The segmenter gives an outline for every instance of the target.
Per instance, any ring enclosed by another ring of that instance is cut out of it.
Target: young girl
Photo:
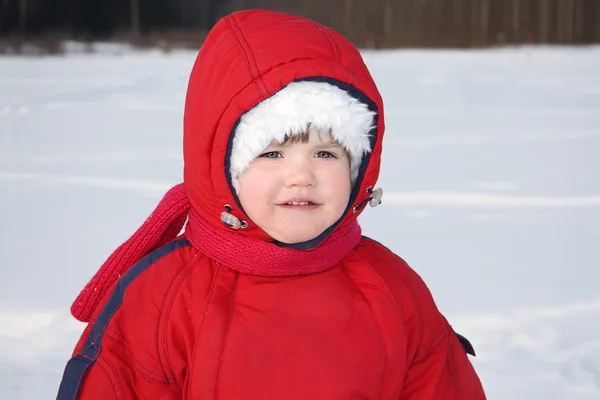
[[[253,10],[233,14],[221,19],[210,33],[197,58],[189,81],[184,120],[184,183],[171,189],[141,228],[112,254],[72,305],[73,316],[89,323],[65,369],[57,399],[202,399],[385,399],[485,399],[484,392],[459,338],[436,307],[426,285],[404,261],[378,243],[363,236],[356,219],[367,205],[377,206],[383,193],[376,188],[384,130],[383,101],[356,47],[335,31],[306,19],[268,11]],[[184,234],[176,238],[186,221]]]

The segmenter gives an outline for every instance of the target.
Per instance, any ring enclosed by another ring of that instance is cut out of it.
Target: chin
[[[304,230],[286,234],[278,235],[273,235],[274,239],[282,243],[289,244],[301,243],[312,240],[320,235],[324,231],[317,231],[312,229],[310,230]]]

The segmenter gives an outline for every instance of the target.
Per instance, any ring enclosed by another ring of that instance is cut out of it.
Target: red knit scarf
[[[187,221],[185,232],[186,237],[195,248],[210,258],[242,273],[263,276],[286,276],[303,275],[325,271],[341,261],[359,243],[361,236],[361,230],[356,220],[343,229],[338,229],[316,248],[304,251],[281,247],[271,243],[246,237],[232,230],[221,229],[207,222],[191,207],[182,183],[169,190],[152,214],[133,235],[113,252],[75,300],[71,308],[72,316],[83,322],[89,322],[97,306],[117,280],[139,260],[157,248],[175,239]]]

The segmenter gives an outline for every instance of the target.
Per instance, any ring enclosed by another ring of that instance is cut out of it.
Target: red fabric
[[[264,277],[243,274],[214,261],[191,246],[180,249],[160,259],[137,278],[125,290],[123,304],[117,309],[105,329],[98,359],[87,369],[78,400],[192,399],[215,400],[259,399],[263,400],[348,399],[411,400],[484,400],[485,396],[473,367],[447,322],[440,313],[424,283],[403,261],[382,246],[368,239],[362,240],[343,261],[324,272],[300,277]],[[92,328],[88,328],[75,352],[79,352]],[[91,327],[102,307],[98,307],[92,321]]]
[[[191,206],[202,218],[218,230],[229,230],[219,220],[225,205],[236,205],[235,199],[226,178],[226,164],[227,146],[232,129],[240,115],[293,80],[315,76],[332,78],[356,88],[369,97],[378,107],[377,139],[355,203],[359,204],[369,197],[367,188],[374,187],[379,173],[381,150],[384,128],[383,102],[376,86],[359,53],[351,43],[337,32],[308,20],[281,13],[259,10],[254,10],[231,14],[224,18],[212,29],[198,55],[189,79],[184,116],[184,187]],[[165,235],[167,230],[181,228],[184,218],[182,192],[176,200],[167,195],[159,207],[134,235],[115,251],[86,286],[72,305],[71,312],[79,320],[88,321],[91,312],[114,281],[138,260],[173,235]],[[235,234],[270,242],[270,237],[255,224],[241,210],[233,208],[232,213],[240,219],[247,221],[249,226]],[[355,213],[350,212],[337,229],[345,230],[363,212],[362,208]]]
[[[190,213],[190,219],[186,229],[186,236],[193,245],[205,255],[218,262],[244,274],[275,277],[305,275],[326,271],[341,261],[359,242],[361,238],[361,228],[356,221],[334,232],[322,245],[310,250],[303,251],[280,247],[271,243],[237,234],[236,232],[218,229],[206,221],[192,209]]]
[[[123,291],[123,300],[103,325],[92,326],[110,296],[103,297],[74,353],[78,355],[89,334],[103,332],[101,343],[92,342],[99,353],[93,363],[83,369],[85,375],[72,375],[88,360],[80,354],[66,374],[80,390],[78,398],[83,400],[184,399],[222,400],[253,399],[269,400],[282,399],[481,400],[486,397],[471,363],[420,277],[401,259],[381,245],[364,237],[342,260],[323,272],[300,276],[267,277],[238,272],[248,249],[228,245],[225,233],[267,242],[271,239],[235,207],[236,202],[226,179],[227,142],[240,115],[294,79],[316,76],[332,78],[357,88],[371,99],[379,108],[376,145],[364,173],[356,205],[368,197],[367,187],[375,185],[379,171],[383,131],[383,106],[379,93],[358,51],[338,33],[308,20],[274,12],[255,10],[236,13],[220,20],[207,37],[191,73],[184,116],[184,188],[192,208],[207,225],[197,229],[211,231],[231,253],[213,253],[200,242],[168,253],[140,274]],[[125,263],[110,262],[111,277],[161,241],[172,222],[179,219],[185,206],[166,202],[119,253],[129,254]],[[219,219],[225,204],[234,206],[233,215],[249,222],[248,228],[232,232]],[[352,231],[358,213],[349,212],[337,229],[321,246],[333,245],[334,235]],[[271,255],[266,253],[262,259],[250,261],[269,266]],[[231,266],[218,261],[220,256],[228,257]]]
[[[232,14],[222,19],[209,33],[194,64],[189,80],[184,117],[184,184],[192,206],[209,223],[221,228],[220,215],[226,204],[234,207],[232,214],[250,224],[240,234],[264,240],[271,239],[238,208],[226,178],[226,160],[228,143],[232,130],[241,114],[294,80],[311,77],[330,78],[354,87],[370,98],[378,107],[377,128],[377,139],[355,203],[359,203],[369,196],[366,189],[375,186],[379,173],[382,141],[384,132],[384,111],[381,96],[360,54],[351,42],[337,32],[308,20],[285,14],[261,10],[252,10]],[[361,209],[358,213],[349,213],[343,223],[348,224],[362,213]]]
[[[189,219],[185,232],[187,238],[191,244],[207,256],[242,273],[265,276],[290,276],[311,274],[327,270],[342,260],[358,243],[361,237],[361,229],[356,221],[338,230],[323,244],[311,250],[303,251],[280,247],[271,243],[241,235],[231,230],[220,229],[205,221],[195,210],[191,209],[183,185],[179,184],[172,188],[165,196],[151,215],[138,230],[109,257],[79,295],[71,307],[71,313],[77,319],[83,322],[89,322],[94,311],[102,299],[122,275],[138,261],[153,250],[174,239],[182,229],[187,215]]]
[[[154,211],[133,235],[113,252],[83,289],[71,306],[71,313],[77,319],[83,322],[89,322],[91,315],[102,299],[117,280],[132,266],[143,257],[156,248],[174,239],[181,230],[186,219],[186,215],[189,208],[189,202],[182,185],[177,185],[167,192],[163,199]]]

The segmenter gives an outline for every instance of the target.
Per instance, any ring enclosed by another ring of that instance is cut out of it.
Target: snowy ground
[[[364,212],[362,222],[365,232],[395,250],[425,278],[442,310],[458,330],[472,340],[479,355],[473,360],[491,399],[600,399],[600,157],[600,47],[576,49],[525,48],[466,52],[448,51],[367,52],[364,56],[382,90],[387,110],[387,130],[381,186],[385,189],[384,206]],[[146,217],[166,189],[181,179],[181,123],[186,81],[195,54],[118,53],[41,58],[0,58],[0,252],[4,259],[0,269],[0,398],[13,400],[53,398],[65,364],[82,327],[68,315],[69,304],[111,250],[121,243]]]

